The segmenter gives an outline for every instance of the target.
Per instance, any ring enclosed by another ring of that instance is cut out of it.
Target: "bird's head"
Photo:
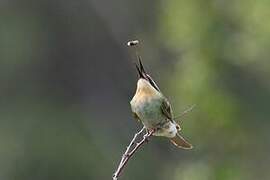
[[[136,67],[139,78],[138,83],[138,87],[140,83],[141,86],[150,86],[155,89],[155,90],[160,91],[158,87],[154,81],[149,74],[147,74],[145,70],[140,57],[138,55],[138,64],[136,64]]]
[[[154,81],[149,74],[147,74],[141,60],[140,56],[139,56],[137,51],[135,48],[138,61],[138,64],[135,63],[135,64],[139,78],[138,82],[138,86],[140,84],[143,86],[148,86],[148,85],[152,86],[152,88],[156,89],[154,90],[160,91],[158,87]],[[139,43],[139,41],[137,40],[132,40],[134,41],[130,41],[126,44],[131,47],[136,47]]]

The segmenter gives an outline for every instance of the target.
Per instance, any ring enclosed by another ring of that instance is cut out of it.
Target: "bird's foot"
[[[146,134],[144,136],[146,144],[147,142],[148,144],[149,138],[150,136],[154,134],[157,130],[157,128],[150,128],[146,129]]]

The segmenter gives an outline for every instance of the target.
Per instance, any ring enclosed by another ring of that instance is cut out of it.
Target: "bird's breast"
[[[152,97],[154,96],[146,96],[140,95],[142,96],[137,96],[135,95],[131,102],[131,106],[133,113],[134,111],[146,127],[151,128],[153,128],[157,125],[161,123],[166,119],[162,113],[161,109],[162,99],[162,98],[158,96]]]

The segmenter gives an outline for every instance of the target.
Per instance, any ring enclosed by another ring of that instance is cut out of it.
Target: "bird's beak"
[[[139,78],[147,79],[147,76],[145,70],[141,61],[140,57],[138,57],[139,65],[136,64],[136,68],[139,75]]]
[[[141,61],[141,58],[140,57],[138,58],[139,62],[140,69],[143,75],[145,76],[146,74],[145,70]]]
[[[143,78],[144,80],[144,76],[141,70],[136,63],[136,67],[139,77],[139,78]]]

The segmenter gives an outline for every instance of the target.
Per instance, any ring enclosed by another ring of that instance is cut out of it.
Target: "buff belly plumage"
[[[177,131],[176,125],[165,117],[161,110],[161,108],[162,98],[157,98],[147,97],[145,98],[140,98],[140,101],[137,101],[137,98],[135,98],[131,101],[131,105],[132,111],[137,112],[137,115],[147,129],[156,129],[156,132],[152,135],[158,136],[173,137],[176,135]]]

